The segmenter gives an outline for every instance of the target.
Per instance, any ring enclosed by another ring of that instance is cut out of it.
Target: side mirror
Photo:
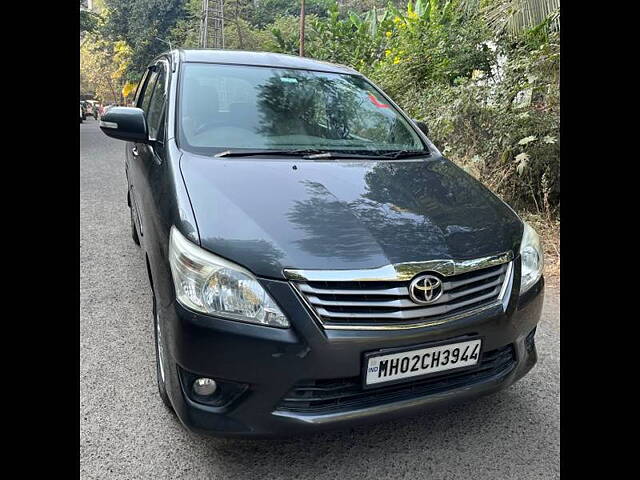
[[[114,138],[127,141],[142,143],[150,143],[147,126],[143,110],[139,108],[129,107],[112,107],[102,115],[99,125],[102,131],[107,135]]]
[[[414,124],[426,135],[430,134],[429,133],[429,130],[427,125],[425,122],[416,120],[417,119],[413,119]]]

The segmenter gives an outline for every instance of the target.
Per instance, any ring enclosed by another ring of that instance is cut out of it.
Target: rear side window
[[[155,81],[155,87],[151,96],[147,109],[145,109],[150,138],[157,139],[158,134],[163,117],[164,109],[166,102],[166,72],[164,64],[158,64],[158,72]]]
[[[139,104],[140,108],[144,110],[146,116],[147,114],[151,98],[156,81],[158,74],[157,72],[152,72],[149,76],[144,89],[141,94],[141,103]]]
[[[141,80],[138,85],[134,96],[134,106],[139,106],[146,81],[149,75],[149,71],[147,69],[143,75]]]

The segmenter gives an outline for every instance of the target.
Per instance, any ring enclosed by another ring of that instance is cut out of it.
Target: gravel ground
[[[163,406],[156,390],[150,294],[142,256],[130,239],[124,170],[124,143],[108,138],[99,131],[96,120],[87,119],[81,126],[81,214],[81,322],[80,326],[81,352],[80,470],[82,479],[133,478],[245,479],[320,478],[324,479],[417,478],[442,479],[498,479],[559,478],[560,408],[559,289],[547,288],[543,317],[537,336],[539,363],[525,378],[507,390],[481,399],[407,419],[332,433],[287,440],[240,440],[214,439],[189,434]]]

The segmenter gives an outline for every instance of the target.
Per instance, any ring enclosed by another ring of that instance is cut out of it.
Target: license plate
[[[440,372],[474,366],[478,363],[481,350],[481,339],[475,339],[467,341],[428,347],[417,348],[389,353],[379,352],[367,354],[366,359],[365,386],[370,386],[390,382],[395,383]]]

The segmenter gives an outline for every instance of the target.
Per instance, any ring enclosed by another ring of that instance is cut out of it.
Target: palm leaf
[[[559,30],[559,10],[560,0],[501,0],[492,5],[488,6],[483,9],[488,24],[497,33],[502,33],[507,32],[512,35],[516,35],[535,27],[541,24],[551,17],[554,20],[550,23],[549,27],[555,30]]]
[[[467,15],[478,13],[482,14],[488,25],[497,34],[507,33],[514,35],[522,33],[547,21],[549,29],[556,31],[560,29],[559,9],[561,0],[493,0],[481,8],[481,0],[460,0],[459,5],[460,10]]]

